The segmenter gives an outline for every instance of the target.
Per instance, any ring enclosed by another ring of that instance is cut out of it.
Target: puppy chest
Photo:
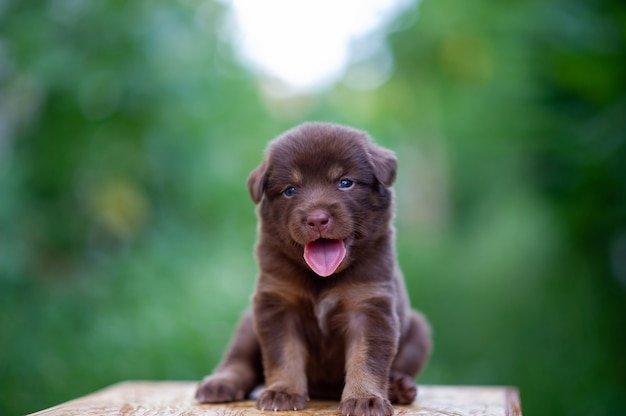
[[[318,300],[313,309],[318,329],[319,329],[324,337],[330,335],[331,330],[336,330],[337,322],[339,318],[340,310],[340,298],[333,294],[329,294]]]

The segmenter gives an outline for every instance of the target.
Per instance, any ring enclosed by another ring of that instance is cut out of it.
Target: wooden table
[[[188,416],[224,416],[263,415],[274,414],[282,416],[295,415],[338,415],[338,402],[311,400],[304,410],[295,412],[289,411],[276,413],[257,410],[253,400],[223,404],[199,404],[193,399],[197,382],[161,382],[129,381],[113,385],[97,392],[33,414],[34,415],[61,415],[68,416],[79,415],[142,416],[155,415]],[[411,405],[395,406],[396,415],[447,416],[521,416],[521,409],[517,389],[510,387],[427,386],[419,386],[418,399]]]

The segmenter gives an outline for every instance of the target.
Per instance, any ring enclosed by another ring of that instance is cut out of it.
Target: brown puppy
[[[267,386],[256,403],[261,410],[301,410],[309,398],[341,398],[340,412],[345,415],[393,415],[391,403],[411,403],[417,394],[413,379],[426,363],[431,349],[430,330],[423,316],[411,310],[394,249],[394,231],[391,223],[393,195],[391,187],[396,175],[397,163],[393,153],[374,144],[366,133],[334,124],[307,123],[290,130],[270,143],[265,160],[251,174],[248,181],[251,198],[259,205],[260,235],[256,250],[260,271],[251,311],[244,316],[229,348],[215,372],[200,383],[196,395],[199,402],[223,402],[244,399],[256,385],[263,383]]]

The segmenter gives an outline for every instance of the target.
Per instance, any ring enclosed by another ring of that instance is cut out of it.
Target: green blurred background
[[[626,12],[622,0],[531,0],[516,2],[427,0],[406,10],[386,30],[395,70],[387,82],[373,91],[351,88],[350,73],[334,87],[307,95],[277,98],[260,88],[254,74],[239,63],[222,21],[227,5],[207,0],[157,1],[0,0],[0,415],[24,414],[45,408],[123,380],[198,380],[215,366],[253,289],[256,267],[252,253],[257,221],[245,184],[248,173],[258,164],[268,139],[305,120],[335,121],[368,130],[380,144],[396,150],[400,163],[397,197],[398,251],[414,306],[424,311],[434,327],[435,353],[418,382],[429,384],[475,385],[516,385],[520,390],[525,415],[625,415],[626,365]]]

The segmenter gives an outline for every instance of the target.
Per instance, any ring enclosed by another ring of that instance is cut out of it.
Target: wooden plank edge
[[[520,397],[518,389],[513,387],[508,387],[506,390],[506,403],[505,416],[522,416],[522,413]]]
[[[120,389],[138,384],[143,385],[149,385],[162,386],[168,384],[176,385],[183,384],[191,384],[191,382],[159,381],[142,381],[134,380],[132,381],[122,381],[97,390],[91,393],[55,406],[32,413],[28,416],[42,416],[52,414],[58,414],[69,406],[75,405],[81,403],[88,403],[91,398],[98,397],[103,393]],[[444,386],[434,385],[427,387],[452,389],[457,388],[465,390],[474,388],[478,389],[489,388],[495,388],[504,393],[504,410],[505,416],[522,416],[522,412],[519,392],[517,388],[512,386]],[[403,414],[409,409],[404,409],[404,406],[393,405],[399,411]],[[248,405],[253,406],[254,401],[247,399]],[[323,402],[326,406],[330,403]]]

